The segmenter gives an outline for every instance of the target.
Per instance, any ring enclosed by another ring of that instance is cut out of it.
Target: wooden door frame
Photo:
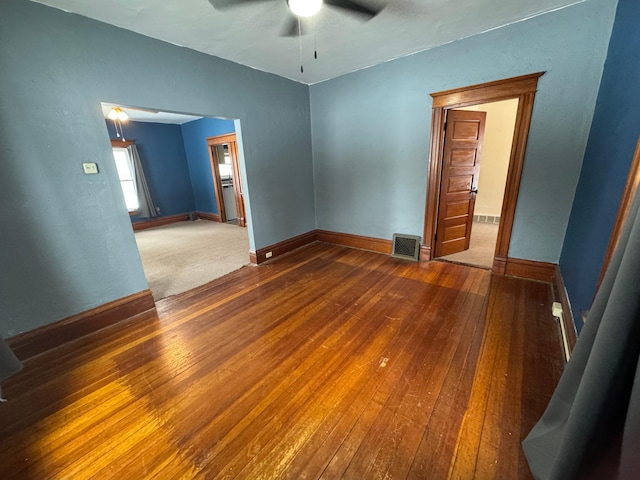
[[[611,259],[619,241],[625,221],[627,217],[640,182],[640,136],[638,140],[625,185],[608,245],[603,261],[595,292],[597,293],[601,284]]]
[[[448,110],[480,104],[512,99],[518,99],[518,104],[509,164],[493,265],[493,272],[501,275],[505,273],[512,229],[534,102],[538,81],[545,71],[532,74],[439,92],[433,93],[431,136],[423,243],[421,247],[421,260],[428,261],[433,259],[439,202],[444,149],[445,124]]]
[[[206,138],[212,174],[215,195],[219,212],[220,220],[223,224],[227,221],[220,174],[218,164],[218,160],[213,147],[225,144],[229,144],[236,141],[236,133],[230,133]]]
[[[238,226],[242,227],[246,227],[246,212],[244,202],[244,191],[241,179],[240,160],[238,150],[237,142],[235,141],[229,144],[229,152],[231,157],[233,176],[234,180],[233,187],[237,214]]]

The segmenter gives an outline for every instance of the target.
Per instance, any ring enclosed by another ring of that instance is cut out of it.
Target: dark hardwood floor
[[[551,285],[492,275],[486,270],[441,262],[420,265],[369,252],[317,243],[257,267],[248,267],[195,290],[159,301],[155,313],[144,314],[26,360],[25,370],[4,384],[3,392],[10,402],[0,405],[0,479],[140,479],[144,478],[351,479],[527,479],[531,477],[519,443],[544,410],[564,365],[556,324],[550,314]]]

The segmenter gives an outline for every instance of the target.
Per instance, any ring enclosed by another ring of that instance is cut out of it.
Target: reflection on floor
[[[442,257],[442,259],[472,265],[492,268],[499,224],[473,222],[470,246],[468,250]]]

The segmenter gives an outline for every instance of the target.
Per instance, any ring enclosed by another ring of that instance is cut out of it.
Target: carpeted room
[[[249,243],[247,229],[237,225],[237,210],[232,194],[220,207],[217,192],[230,193],[239,179],[233,178],[229,153],[222,153],[219,163],[211,151],[208,139],[236,133],[233,121],[192,115],[172,114],[155,109],[119,107],[102,104],[105,123],[115,153],[119,152],[127,157],[117,164],[125,201],[125,205],[118,199],[117,206],[128,208],[146,280],[155,300],[186,291],[249,264]],[[126,115],[123,120],[110,116],[113,112]],[[220,213],[221,207],[225,209],[224,225]],[[226,184],[223,188],[220,171]],[[129,150],[136,153],[129,158]],[[127,182],[135,185],[127,188]],[[217,166],[218,172],[211,171]]]

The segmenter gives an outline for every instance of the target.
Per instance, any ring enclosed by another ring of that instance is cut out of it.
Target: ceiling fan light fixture
[[[288,0],[288,4],[291,11],[296,15],[300,17],[310,17],[314,15],[319,12],[322,6],[323,2],[322,0]]]
[[[112,107],[107,116],[108,118],[112,120],[127,121],[129,117],[121,108],[117,107]]]

